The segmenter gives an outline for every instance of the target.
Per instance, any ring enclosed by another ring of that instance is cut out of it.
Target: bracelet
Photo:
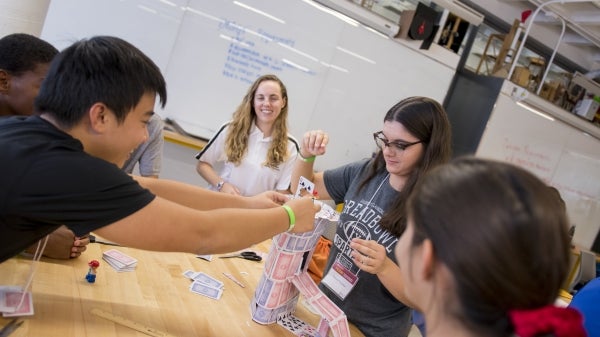
[[[289,221],[289,226],[287,230],[287,232],[291,232],[295,226],[295,215],[291,207],[287,205],[282,205],[282,206],[286,211],[288,215]]]
[[[302,156],[301,152],[300,154],[299,152],[298,154],[303,161],[309,163],[311,163],[315,161],[316,157],[315,155],[307,157]]]
[[[221,181],[219,181],[215,187],[216,187],[217,191],[219,191],[220,192],[225,183],[222,179]]]

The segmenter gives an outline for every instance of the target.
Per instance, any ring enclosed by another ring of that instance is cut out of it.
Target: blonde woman
[[[221,127],[205,147],[196,157],[198,159],[197,172],[211,185],[211,189],[224,193],[247,196],[251,196],[265,191],[272,190],[288,193],[293,166],[298,152],[298,146],[296,140],[288,134],[287,120],[288,112],[288,103],[287,88],[276,75],[262,75],[251,86],[233,115],[232,120]]]

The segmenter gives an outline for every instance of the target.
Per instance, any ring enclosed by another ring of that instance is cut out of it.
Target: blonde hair
[[[276,168],[288,158],[289,154],[287,150],[288,138],[288,128],[287,123],[288,109],[288,105],[287,89],[281,80],[275,75],[270,74],[259,77],[251,86],[233,115],[232,120],[229,125],[229,131],[226,137],[225,146],[226,154],[229,162],[239,165],[247,151],[248,145],[248,141],[251,128],[256,118],[256,113],[253,105],[254,97],[260,83],[267,81],[273,81],[279,84],[284,105],[279,115],[273,124],[272,140],[264,165],[270,168]]]

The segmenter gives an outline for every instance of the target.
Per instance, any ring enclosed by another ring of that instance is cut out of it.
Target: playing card
[[[297,189],[295,194],[294,197],[300,197],[304,195],[305,195],[307,191],[309,195],[313,195],[314,191],[314,183],[313,183],[305,177],[301,176],[299,180]],[[304,193],[302,192],[305,191]]]
[[[223,289],[221,288],[215,288],[208,285],[200,282],[194,281],[191,285],[189,290],[195,293],[203,295],[213,299],[220,299],[221,295],[222,295]]]
[[[274,308],[280,305],[281,304],[280,300],[281,296],[285,289],[285,285],[289,282],[285,281],[275,281],[272,287],[269,295],[268,298],[266,306],[268,308]]]
[[[327,335],[329,331],[330,327],[327,320],[322,318],[321,319],[316,329],[319,335],[322,336],[327,336]]]
[[[330,328],[333,332],[334,336],[345,337],[351,337],[350,331],[347,322],[346,318],[344,316],[344,318],[337,321],[333,323],[330,323]]]
[[[321,293],[317,286],[307,273],[303,273],[292,279],[293,284],[301,291],[306,298],[313,298],[317,296],[317,295]]]
[[[24,293],[19,290],[10,290],[0,293],[0,305],[2,308],[3,313],[3,317],[30,316],[34,314],[31,291]],[[21,304],[21,300],[24,295],[23,300]],[[22,306],[18,307],[20,303],[21,305]]]
[[[269,298],[269,296],[273,287],[273,281],[267,278],[263,275],[259,283],[255,292],[255,298],[257,303],[263,306],[264,306]]]
[[[294,246],[295,248],[297,238],[293,236],[289,235],[289,237],[287,241],[286,240],[285,250],[288,251],[294,251]]]
[[[213,256],[211,255],[198,255],[195,257],[202,259],[203,259],[210,262],[212,260]]]
[[[278,280],[284,280],[289,276],[288,271],[293,260],[294,254],[284,253],[286,252],[280,252],[277,258],[277,262],[275,262],[274,267],[272,274],[273,279]]]
[[[280,315],[277,319],[277,323],[285,328],[297,336],[301,336],[312,337],[318,336],[317,331],[313,327],[309,325],[305,322],[290,314]]]
[[[336,320],[345,314],[328,298],[325,295],[321,294],[321,296],[318,296],[314,299],[310,299],[309,302],[313,307],[321,313],[324,318],[331,322]]]
[[[182,273],[186,278],[193,280],[194,275],[195,277],[196,272],[191,270],[187,270]]]
[[[219,288],[223,288],[224,283],[202,272],[198,272],[193,276],[193,280],[207,285],[211,287],[219,289]]]

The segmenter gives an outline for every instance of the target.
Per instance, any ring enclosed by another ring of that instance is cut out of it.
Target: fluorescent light
[[[357,28],[360,24],[358,21],[351,18],[341,13],[328,8],[319,4],[318,4],[311,0],[303,0],[305,3],[310,5],[316,8],[337,18]]]
[[[320,63],[324,66],[337,70],[341,72],[349,73],[350,72],[346,69],[332,64],[329,64],[325,62],[321,61]]]
[[[293,67],[305,72],[309,73],[310,71],[311,70],[307,68],[299,65],[291,61],[284,58],[285,59],[282,59],[283,62]]]
[[[552,121],[556,120],[552,117],[534,108],[527,104],[520,102],[515,103],[529,111],[534,113],[541,117],[545,118],[551,121]]]
[[[158,0],[163,3],[174,7],[177,6],[176,4],[170,1],[166,0]]]
[[[341,72],[349,73],[349,71],[347,69],[343,68],[340,67],[332,64],[333,65],[330,65],[331,68],[337,70]]]
[[[220,34],[219,37],[228,41],[233,42],[231,43],[236,43],[245,47],[251,48],[251,46],[243,41],[238,39],[237,38],[222,34]]]
[[[241,7],[249,10],[273,20],[280,23],[285,24],[285,21],[274,16],[270,14],[250,6],[245,4],[238,1],[233,1],[233,3]]]
[[[336,48],[341,51],[357,58],[372,64],[376,64],[376,62],[368,58],[361,55],[348,50],[338,46]]]
[[[156,10],[142,5],[138,5],[137,7],[143,10],[153,14],[157,14],[157,11]]]
[[[369,31],[386,39],[388,39],[390,38],[386,35],[368,26],[363,26],[365,29]]]
[[[320,61],[315,57],[311,55],[306,53],[287,45],[280,42],[277,43],[280,45],[280,46],[285,48],[309,59],[315,62],[316,62]]]

